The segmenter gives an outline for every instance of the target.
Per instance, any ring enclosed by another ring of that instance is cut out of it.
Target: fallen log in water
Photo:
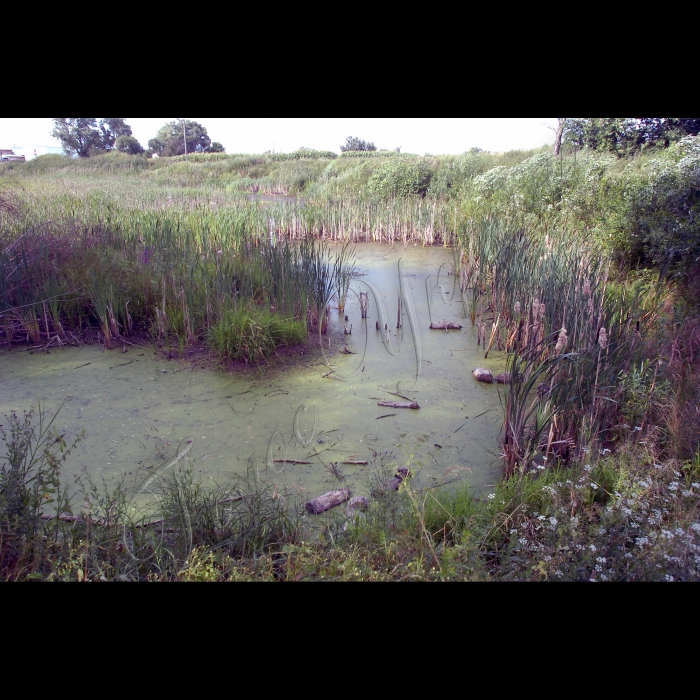
[[[439,329],[443,330],[454,329],[458,330],[463,327],[458,323],[452,322],[442,321],[440,322],[432,322],[430,325],[430,329]]]
[[[382,401],[378,401],[378,405],[390,407],[395,408],[401,408],[418,409],[420,408],[417,402],[400,402]]]
[[[346,501],[350,498],[350,489],[342,489],[335,491],[330,491],[306,503],[306,508],[309,513],[316,514],[322,513]]]
[[[494,375],[490,370],[482,368],[475,368],[472,372],[473,375],[478,381],[486,383],[492,383],[494,380]]]

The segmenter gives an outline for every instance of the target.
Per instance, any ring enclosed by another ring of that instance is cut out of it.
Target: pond
[[[408,466],[417,489],[468,481],[476,494],[486,493],[500,477],[499,443],[502,415],[498,386],[477,382],[470,373],[477,366],[503,371],[503,353],[492,351],[486,361],[454,286],[452,250],[441,247],[402,246],[369,243],[356,245],[356,267],[342,315],[333,300],[327,334],[296,350],[298,361],[281,369],[232,373],[211,370],[189,361],[163,358],[150,347],[127,346],[106,351],[92,345],[52,347],[47,351],[15,347],[0,353],[0,418],[14,410],[20,413],[40,402],[50,416],[60,409],[55,423],[69,442],[83,427],[87,435],[67,461],[62,473],[64,483],[72,483],[84,472],[110,488],[124,477],[129,488],[142,488],[149,474],[159,473],[177,461],[187,461],[203,480],[222,485],[232,475],[255,474],[309,499],[344,486],[355,495],[367,495],[370,476],[382,463],[393,467]],[[460,323],[460,330],[431,330],[431,320]],[[396,408],[379,405],[380,401],[405,402],[417,402],[419,409]],[[397,328],[398,296],[402,286],[401,328]],[[361,302],[367,304],[367,317],[362,319]],[[341,249],[331,245],[332,255]]]

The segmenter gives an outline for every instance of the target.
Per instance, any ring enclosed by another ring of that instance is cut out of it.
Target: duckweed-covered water
[[[0,418],[14,410],[20,413],[41,401],[49,416],[59,410],[56,425],[69,441],[83,428],[87,435],[67,461],[62,473],[64,483],[72,483],[84,472],[110,487],[126,476],[126,483],[136,489],[180,454],[205,481],[224,484],[229,476],[254,473],[309,498],[343,486],[358,495],[367,495],[371,473],[381,465],[410,467],[416,488],[467,480],[478,494],[490,489],[501,473],[498,455],[502,413],[497,386],[478,383],[470,373],[475,366],[503,371],[503,355],[493,351],[486,361],[454,287],[450,249],[360,244],[356,248],[357,275],[352,280],[344,312],[340,316],[334,299],[328,334],[298,352],[300,362],[280,370],[234,374],[202,368],[186,360],[167,360],[151,347],[102,350],[94,346],[50,348],[49,352],[14,348],[0,353]],[[459,322],[464,328],[447,332],[429,329],[431,320]],[[407,398],[421,406],[418,410],[380,406],[377,401],[405,402]],[[403,281],[402,329],[396,329],[400,274]],[[367,294],[368,317],[362,320],[360,292]],[[334,463],[344,477],[341,483],[331,472]],[[367,461],[367,465],[341,463]]]

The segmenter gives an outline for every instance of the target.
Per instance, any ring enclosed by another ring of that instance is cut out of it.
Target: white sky
[[[301,147],[338,152],[349,135],[374,143],[377,148],[393,149],[400,147],[402,152],[420,154],[460,154],[475,146],[488,151],[526,150],[554,143],[554,132],[549,126],[557,125],[557,118],[201,118],[187,117],[204,125],[211,140],[221,142],[228,153],[260,154],[266,151],[291,152]],[[52,118],[0,118],[0,148],[61,146],[59,142],[50,136],[53,126]],[[161,127],[176,118],[124,118],[144,149]]]

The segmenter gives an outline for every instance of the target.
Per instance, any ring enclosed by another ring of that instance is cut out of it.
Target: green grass
[[[253,307],[241,307],[225,311],[219,320],[214,323],[209,332],[209,344],[216,355],[222,360],[244,360],[253,364],[260,364],[269,359],[278,347],[299,344],[307,339],[307,330],[305,322],[283,318],[266,310]]]

